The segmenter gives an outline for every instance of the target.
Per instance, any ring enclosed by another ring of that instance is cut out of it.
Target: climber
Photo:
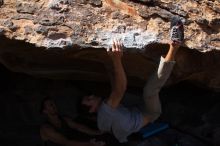
[[[175,17],[171,22],[169,50],[165,57],[161,57],[160,60],[159,66],[156,72],[154,72],[147,82],[144,88],[143,95],[144,103],[138,107],[129,108],[122,105],[121,101],[126,90],[127,82],[126,76],[124,70],[121,60],[123,56],[122,45],[118,40],[113,41],[112,49],[108,49],[108,53],[113,63],[114,71],[114,80],[112,86],[112,90],[109,98],[103,99],[94,95],[84,97],[82,100],[82,105],[87,107],[89,110],[88,112],[92,113],[97,112],[97,121],[98,127],[101,131],[106,132],[112,133],[115,137],[121,143],[127,142],[127,136],[133,133],[137,132],[143,127],[150,123],[154,122],[161,114],[161,108],[159,96],[159,92],[162,87],[170,75],[173,67],[175,63],[175,57],[180,45],[183,41],[184,37],[184,33],[183,24],[180,19]]]
[[[101,146],[105,145],[105,143],[101,141],[97,141],[94,139],[91,141],[86,142],[77,140],[74,140],[77,132],[75,131],[83,132],[81,133],[85,133],[88,135],[98,135],[102,134],[97,130],[94,130],[87,127],[81,124],[77,123],[70,118],[66,117],[63,117],[59,115],[55,102],[50,98],[45,98],[42,102],[41,109],[41,113],[43,113],[47,118],[47,122],[42,125],[40,129],[40,134],[43,141],[45,142],[46,146],[96,146]]]

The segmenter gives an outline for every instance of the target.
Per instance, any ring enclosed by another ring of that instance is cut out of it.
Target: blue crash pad
[[[169,124],[161,122],[155,122],[157,123],[153,123],[149,124],[141,129],[140,130],[139,132],[142,138],[148,138],[148,137],[158,133],[164,130],[169,128]]]

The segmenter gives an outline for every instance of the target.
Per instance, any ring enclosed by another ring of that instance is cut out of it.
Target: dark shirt
[[[60,127],[55,127],[55,126],[48,122],[46,122],[46,124],[52,126],[54,129],[56,131],[68,139],[80,141],[84,141],[86,140],[88,141],[90,139],[88,135],[78,131],[69,127],[67,123],[63,118],[59,116],[59,118],[61,121],[61,127],[59,128]],[[45,141],[45,146],[62,146],[59,144],[57,144],[49,140],[47,141]]]

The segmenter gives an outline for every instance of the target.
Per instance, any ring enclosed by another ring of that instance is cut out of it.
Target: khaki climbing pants
[[[159,66],[156,72],[154,72],[147,82],[143,90],[143,94],[144,102],[143,109],[142,111],[144,116],[150,116],[151,122],[155,121],[160,115],[162,111],[161,110],[161,105],[159,97],[159,92],[169,77],[172,71],[175,61],[167,61],[167,63],[163,57],[161,57]]]

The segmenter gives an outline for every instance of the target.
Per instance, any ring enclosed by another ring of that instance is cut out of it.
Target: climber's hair
[[[43,114],[43,111],[45,107],[45,102],[49,100],[54,100],[52,98],[47,96],[48,97],[46,97],[41,101],[40,108],[40,114]]]

